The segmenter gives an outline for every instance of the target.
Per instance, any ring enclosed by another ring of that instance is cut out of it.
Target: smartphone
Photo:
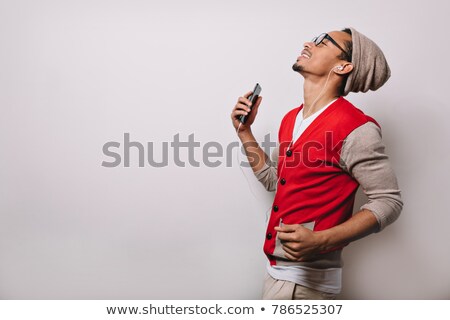
[[[252,106],[255,104],[260,94],[262,89],[258,82],[257,83],[252,93],[248,98],[248,100],[250,100],[252,104]],[[245,124],[248,115],[241,115],[239,118],[240,122],[243,124]],[[252,111],[251,107],[250,108]]]

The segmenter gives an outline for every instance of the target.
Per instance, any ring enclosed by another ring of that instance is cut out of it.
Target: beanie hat
[[[343,95],[345,96],[350,92],[367,92],[369,89],[374,91],[381,87],[389,78],[391,74],[389,66],[381,49],[371,40],[354,29],[350,27],[352,34],[352,59],[353,69],[347,80]]]

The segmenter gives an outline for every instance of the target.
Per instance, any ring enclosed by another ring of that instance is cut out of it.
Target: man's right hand
[[[239,97],[237,102],[231,114],[232,123],[236,131],[239,126],[239,133],[250,130],[250,127],[254,121],[257,114],[258,109],[261,102],[262,98],[263,97],[259,96],[254,106],[251,105],[251,101],[247,99],[252,93],[252,91],[248,91],[243,97]],[[239,119],[241,115],[246,115],[247,117],[245,124],[238,125],[241,123]]]

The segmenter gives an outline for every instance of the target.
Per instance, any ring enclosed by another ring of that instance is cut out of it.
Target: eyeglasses
[[[323,33],[318,36],[313,38],[312,41],[316,46],[317,46],[322,43],[324,39],[326,39],[330,41],[344,53],[348,61],[349,55],[334,39],[326,33]]]

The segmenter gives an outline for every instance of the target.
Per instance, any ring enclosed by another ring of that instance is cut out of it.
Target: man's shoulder
[[[380,127],[379,123],[372,117],[366,114],[360,109],[346,99],[342,97],[339,100],[341,107],[337,109],[341,114],[341,121],[348,123],[355,123],[357,127],[366,123],[371,122],[375,124]]]

